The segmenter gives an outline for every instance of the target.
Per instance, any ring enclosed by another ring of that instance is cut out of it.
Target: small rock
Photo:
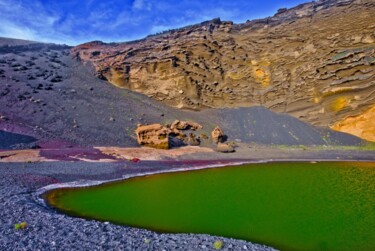
[[[8,119],[6,116],[2,115],[0,115],[0,120],[7,121]]]
[[[184,121],[176,120],[171,124],[170,128],[173,130],[175,129],[182,130],[195,130],[202,129],[203,127],[203,126],[197,123],[190,121]]]
[[[234,148],[231,146],[227,144],[223,143],[221,143],[219,142],[216,149],[217,152],[228,153],[235,152]]]

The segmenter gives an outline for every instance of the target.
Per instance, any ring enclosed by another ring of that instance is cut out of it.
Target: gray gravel
[[[206,235],[184,234],[161,234],[146,230],[115,225],[107,222],[101,222],[71,217],[61,214],[45,206],[38,198],[36,191],[42,187],[54,183],[81,180],[105,180],[119,178],[127,174],[153,170],[162,170],[166,165],[154,164],[152,168],[145,162],[136,164],[126,163],[108,164],[110,163],[55,162],[57,163],[14,163],[0,164],[0,250],[128,250],[214,250],[213,243],[217,240],[222,240],[224,244],[222,250],[274,250],[265,246],[244,241]],[[28,226],[22,230],[14,230],[14,223],[27,222]]]

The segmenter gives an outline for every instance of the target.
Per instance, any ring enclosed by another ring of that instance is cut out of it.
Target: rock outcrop
[[[170,125],[164,126],[160,124],[144,125],[139,125],[135,131],[137,138],[138,144],[160,149],[168,149],[174,147],[184,146],[185,145],[196,146],[200,145],[201,141],[200,137],[191,132],[186,134],[182,131],[190,130],[195,131],[203,128],[200,124],[190,121],[184,121],[176,120]]]
[[[335,124],[331,127],[332,129],[348,133],[359,137],[367,140],[375,142],[375,106],[373,106],[373,107],[359,115],[345,118],[345,119]]]
[[[151,125],[139,125],[136,130],[135,132],[136,132],[138,144],[155,148],[160,149],[169,149],[169,137],[170,129],[161,125],[162,124],[153,124]]]
[[[196,130],[201,129],[204,127],[199,124],[191,121],[185,121],[175,120],[171,125],[170,127],[173,131],[174,129],[181,130]]]
[[[233,146],[228,144],[229,143],[224,143],[226,140],[226,136],[223,131],[219,126],[216,126],[211,133],[212,141],[216,144],[216,148],[214,149],[218,152],[227,153],[235,152],[235,150]]]
[[[213,131],[211,133],[212,141],[217,144],[220,143],[222,143],[224,141],[224,137],[225,137],[224,133],[221,128],[217,126],[218,127],[215,127]]]
[[[199,136],[197,136],[193,133],[189,133],[184,139],[184,143],[187,145],[194,146],[199,146],[201,142],[200,142],[201,140]]]
[[[351,116],[359,116],[375,104],[375,2],[371,0],[321,0],[300,5],[290,9],[282,9],[272,17],[235,24],[217,19],[151,36],[141,40],[125,43],[110,43],[92,42],[75,47],[71,52],[80,60],[92,62],[96,69],[97,76],[108,81],[117,86],[139,92],[174,107],[200,110],[206,108],[239,107],[261,105],[277,112],[285,112],[315,125],[329,126],[340,122]]]

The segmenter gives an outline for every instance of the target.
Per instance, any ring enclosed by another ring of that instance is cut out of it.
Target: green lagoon
[[[161,232],[184,233],[204,233],[247,240],[272,246],[282,250],[375,250],[375,163],[355,162],[278,162],[274,163],[254,164],[161,174],[133,178],[119,182],[115,182],[87,188],[65,188],[49,191],[44,196],[49,205],[70,215],[149,229]]]

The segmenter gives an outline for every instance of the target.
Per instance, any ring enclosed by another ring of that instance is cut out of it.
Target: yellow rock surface
[[[351,134],[370,141],[375,142],[375,105],[372,108],[356,116],[352,116],[345,118],[345,119],[334,124],[331,128],[335,130]]]

